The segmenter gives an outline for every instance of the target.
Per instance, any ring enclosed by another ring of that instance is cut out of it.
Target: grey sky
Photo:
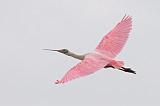
[[[160,52],[159,48],[160,42],[160,32],[159,27],[160,11],[159,0],[82,0],[0,0],[0,49],[1,53],[0,58],[0,105],[3,106],[83,106],[152,106],[159,106],[160,104],[159,97],[160,99],[160,71],[159,66]],[[119,20],[123,17],[125,13],[131,15],[133,18],[133,29],[129,39],[121,54],[116,58],[124,60],[127,67],[132,67],[137,73],[137,75],[128,74],[117,70],[109,69],[103,69],[92,75],[75,80],[62,86],[53,84],[55,80],[60,78],[73,66],[80,61],[60,54],[41,50],[41,49],[48,48],[56,49],[61,48],[67,48],[78,53],[86,53],[94,49],[105,34],[112,29]]]

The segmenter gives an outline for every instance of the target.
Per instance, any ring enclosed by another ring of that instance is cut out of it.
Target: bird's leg
[[[114,68],[114,67],[110,65],[107,65],[103,68]]]
[[[137,73],[130,68],[121,67],[120,69],[119,67],[119,70],[130,73],[136,74]],[[107,65],[103,68],[113,68],[116,69],[114,67],[110,65]]]
[[[121,70],[125,72],[136,74],[137,73],[130,68],[121,67],[120,70]]]

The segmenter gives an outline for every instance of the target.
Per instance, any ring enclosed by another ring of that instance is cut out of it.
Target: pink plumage
[[[91,53],[87,55],[84,60],[83,60],[75,66],[68,71],[60,81],[58,81],[57,79],[56,84],[59,83],[64,83],[79,77],[85,76],[93,73],[102,68],[110,62],[112,60],[109,58],[107,58],[95,53]]]
[[[132,18],[128,16],[126,17],[125,15],[124,17],[121,21],[121,22],[116,25],[115,28],[106,35],[104,36],[102,40],[96,48],[96,51],[99,52],[100,52],[112,58],[116,57],[116,56],[121,50],[126,42],[128,38],[128,36],[132,26]]]
[[[119,68],[123,66],[124,65],[123,61],[119,61],[115,60],[114,59],[122,49],[126,42],[128,38],[128,36],[132,26],[132,18],[129,16],[124,16],[122,20],[115,26],[113,30],[108,33],[108,34],[104,36],[102,40],[98,45],[94,51],[85,56],[85,59],[83,60],[75,66],[68,71],[61,80],[58,80],[55,82],[56,84],[65,83],[72,80],[77,78],[79,77],[86,76],[95,72],[99,70],[109,64],[116,68]]]

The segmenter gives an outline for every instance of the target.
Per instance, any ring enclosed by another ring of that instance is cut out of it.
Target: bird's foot
[[[125,72],[136,74],[137,73],[130,68],[127,68],[121,67],[120,71],[121,70]]]

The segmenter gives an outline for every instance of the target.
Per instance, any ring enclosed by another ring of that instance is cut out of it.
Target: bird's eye
[[[63,53],[68,53],[68,50],[67,49],[63,49]]]

